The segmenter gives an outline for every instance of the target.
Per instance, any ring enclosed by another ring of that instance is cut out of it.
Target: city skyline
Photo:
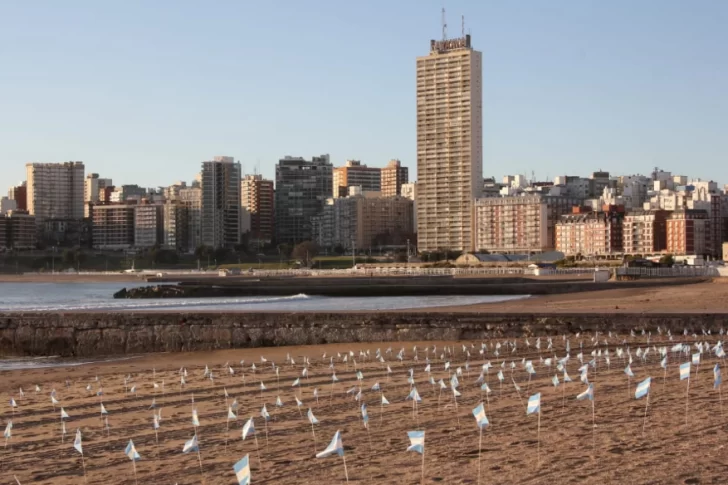
[[[0,148],[4,187],[21,181],[25,162],[84,161],[89,171],[113,177],[117,183],[161,187],[179,179],[190,181],[208,153],[229,153],[242,163],[244,173],[253,173],[255,165],[271,180],[278,158],[328,152],[335,166],[350,158],[379,168],[395,157],[408,167],[415,167],[415,80],[412,66],[431,38],[440,38],[440,4],[435,2],[404,2],[391,6],[380,3],[356,6],[322,2],[310,10],[262,5],[245,7],[223,2],[214,11],[190,4],[159,4],[149,10],[131,4],[122,9],[73,1],[61,8],[49,3],[40,10],[18,5],[0,7],[0,40],[18,47],[1,55],[5,65],[13,67],[0,83],[5,93],[14,93],[0,116],[0,128],[7,138]],[[461,34],[460,14],[483,54],[484,177],[518,173],[546,180],[562,174],[583,174],[602,169],[617,173],[649,173],[654,166],[692,173],[702,178],[728,182],[728,169],[721,164],[728,152],[720,121],[728,110],[721,90],[728,78],[728,68],[717,60],[727,58],[721,19],[728,15],[728,4],[704,0],[701,10],[677,1],[618,2],[608,5],[582,4],[563,7],[535,1],[526,9],[503,5],[469,5],[465,2],[446,2],[449,38]],[[221,34],[214,39],[194,33],[212,23]],[[235,24],[251,16],[262,21],[234,29]],[[50,73],[60,68],[70,74],[48,82]],[[252,70],[269,73],[261,83],[258,76],[244,76]],[[331,70],[331,60],[339,55],[345,62]],[[298,73],[292,78],[281,73],[292,68]],[[301,21],[312,28],[293,29]]]

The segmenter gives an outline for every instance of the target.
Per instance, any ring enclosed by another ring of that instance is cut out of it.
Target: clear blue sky
[[[233,155],[252,173],[257,162],[263,175],[273,176],[275,163],[283,154],[310,156],[329,152],[336,165],[351,157],[381,167],[391,158],[400,158],[416,174],[415,57],[428,53],[429,39],[441,37],[440,8],[446,6],[450,36],[459,36],[462,13],[476,49],[483,52],[484,174],[535,173],[539,178],[609,169],[614,173],[648,173],[655,165],[674,172],[728,183],[728,0],[593,0],[468,1],[441,0],[302,1],[66,0],[5,0],[0,6],[0,189],[25,178],[24,162],[84,160],[88,172],[96,172],[117,182],[154,186],[192,179],[202,161],[216,155]]]

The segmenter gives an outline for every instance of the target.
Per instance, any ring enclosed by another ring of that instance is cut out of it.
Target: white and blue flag
[[[577,401],[578,400],[585,400],[583,399],[593,400],[594,398],[594,393],[593,384],[589,384],[588,388],[584,391],[576,396]]]
[[[406,451],[413,451],[424,455],[425,437],[425,431],[408,431],[407,433],[410,440],[410,444]]]
[[[344,456],[344,449],[340,431],[337,431],[334,436],[332,440],[326,449],[321,452],[316,454],[316,458],[323,458],[331,456],[335,454],[339,456]]]
[[[490,424],[486,416],[484,407],[481,402],[476,408],[474,408],[472,412],[476,420],[477,426],[481,429],[485,428]]]
[[[540,412],[540,404],[541,394],[537,393],[529,397],[528,401],[527,410],[527,414],[531,414],[535,413]]]
[[[186,441],[183,447],[183,453],[187,453],[191,451],[197,451],[198,449],[198,442],[196,434],[190,439],[191,440]]]
[[[244,440],[249,436],[255,435],[255,431],[253,417],[251,417],[245,424],[242,430],[242,439]]]
[[[362,404],[361,409],[362,418],[364,425],[365,428],[368,428],[368,413],[366,404]]]
[[[251,482],[251,472],[249,462],[249,457],[247,454],[233,466],[238,484],[241,485],[249,485]]]
[[[312,408],[309,408],[307,413],[307,417],[310,423],[313,424],[319,424],[319,420],[315,417],[311,409]]]
[[[714,389],[717,388],[721,385],[722,381],[721,370],[719,366],[720,365],[716,363],[713,370],[714,378]]]
[[[421,402],[422,400],[416,388],[413,388],[406,399],[407,400],[413,400],[417,402]]]
[[[638,384],[635,391],[635,399],[639,399],[643,397],[649,393],[651,382],[651,377],[647,377],[647,378]]]
[[[690,362],[686,362],[682,364],[681,363],[679,370],[680,380],[688,379],[690,378],[691,364]]]
[[[125,450],[125,454],[129,459],[133,461],[137,461],[141,459],[141,458],[134,445],[131,439],[129,442],[126,447]]]
[[[82,441],[82,437],[80,429],[77,429],[77,431],[73,447],[81,454],[83,454]]]
[[[631,378],[632,377],[634,377],[634,375],[631,369],[631,366],[628,364],[624,371],[627,376]]]

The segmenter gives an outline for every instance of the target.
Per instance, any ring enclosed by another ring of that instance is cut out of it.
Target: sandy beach
[[[403,344],[374,343],[149,355],[130,360],[72,367],[0,373],[1,424],[13,419],[13,434],[3,454],[0,476],[5,484],[15,475],[22,484],[83,484],[82,457],[72,448],[76,428],[82,429],[85,463],[89,484],[135,484],[132,465],[122,451],[131,438],[143,459],[136,464],[138,483],[235,484],[232,465],[245,454],[250,455],[254,483],[285,484],[344,483],[344,470],[341,458],[314,459],[315,452],[323,450],[337,430],[341,430],[350,482],[417,484],[421,479],[421,455],[406,452],[408,430],[426,430],[424,483],[478,483],[478,431],[471,410],[483,400],[491,424],[483,433],[480,483],[527,484],[552,483],[724,483],[723,436],[728,420],[722,413],[721,394],[712,387],[712,366],[717,360],[706,352],[690,387],[688,421],[685,425],[686,381],[678,381],[678,364],[689,358],[670,353],[665,383],[658,353],[651,347],[646,361],[636,356],[637,348],[646,349],[648,336],[599,335],[597,348],[590,335],[570,336],[571,357],[566,367],[574,382],[554,388],[555,360],[549,365],[539,359],[565,355],[565,340],[556,337],[550,351],[544,338],[538,351],[534,340],[519,339],[514,352],[504,343],[496,357],[494,341],[488,342],[484,356],[479,354],[481,342],[414,342]],[[574,399],[587,386],[578,381],[578,354],[582,345],[585,363],[594,348],[598,367],[589,370],[589,380],[595,384],[594,429],[591,402]],[[199,412],[200,469],[197,454],[182,454],[183,443],[195,434],[190,415],[194,405]],[[721,336],[675,337],[652,335],[650,345],[672,347],[676,342],[717,341]],[[447,382],[460,366],[457,404],[449,390],[430,385],[425,359],[430,358],[432,379]],[[633,399],[635,384],[649,375],[653,378],[644,436],[642,431],[647,401]],[[535,392],[541,392],[540,442],[537,415],[526,415],[526,399]],[[409,368],[422,399],[414,416],[412,401],[407,401]],[[241,426],[254,415],[261,461],[253,438],[241,439]],[[495,364],[485,377],[492,391],[487,397],[476,381],[485,361]],[[628,347],[635,360],[632,366],[635,376],[629,382],[623,371]],[[61,442],[60,405],[69,415],[65,440]],[[533,359],[536,374],[529,380],[521,359]],[[161,412],[162,419],[157,441],[152,425],[152,413]],[[314,426],[315,440],[305,413],[310,406],[320,423]],[[238,401],[237,419],[228,422],[226,405]],[[369,431],[362,424],[360,402],[368,405]],[[266,428],[259,412],[265,403],[271,416]],[[101,401],[108,411],[108,432],[100,415]],[[187,385],[181,389],[179,368],[188,370]],[[338,381],[332,388],[330,361],[332,357]],[[503,387],[495,376],[505,361]],[[53,388],[60,403],[54,411],[50,397]],[[302,377],[305,356],[310,359],[308,377]],[[213,371],[214,381],[202,376],[206,365]],[[11,396],[19,403],[14,413],[8,404]],[[295,404],[294,394],[305,403],[299,412]],[[402,362],[395,358],[401,347],[406,350]],[[386,364],[373,358],[380,348]],[[357,382],[354,359],[364,381]],[[611,362],[608,368],[603,352],[609,349]],[[282,409],[274,406],[278,395],[284,403]],[[278,380],[271,363],[281,366]],[[301,387],[291,387],[295,378],[301,378]],[[354,399],[361,384],[362,402]],[[381,407],[382,393],[391,404]],[[617,357],[616,348],[624,349],[623,359]],[[370,390],[377,381],[383,392]],[[511,378],[522,388],[518,394]],[[350,350],[355,356],[342,361]],[[18,397],[21,385],[26,397]],[[124,376],[131,376],[125,389]],[[126,391],[135,385],[135,395]]]

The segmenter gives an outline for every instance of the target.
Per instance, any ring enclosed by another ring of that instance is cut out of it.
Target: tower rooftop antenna
[[[445,9],[443,6],[442,11],[442,39],[443,41],[447,40],[447,27]]]

